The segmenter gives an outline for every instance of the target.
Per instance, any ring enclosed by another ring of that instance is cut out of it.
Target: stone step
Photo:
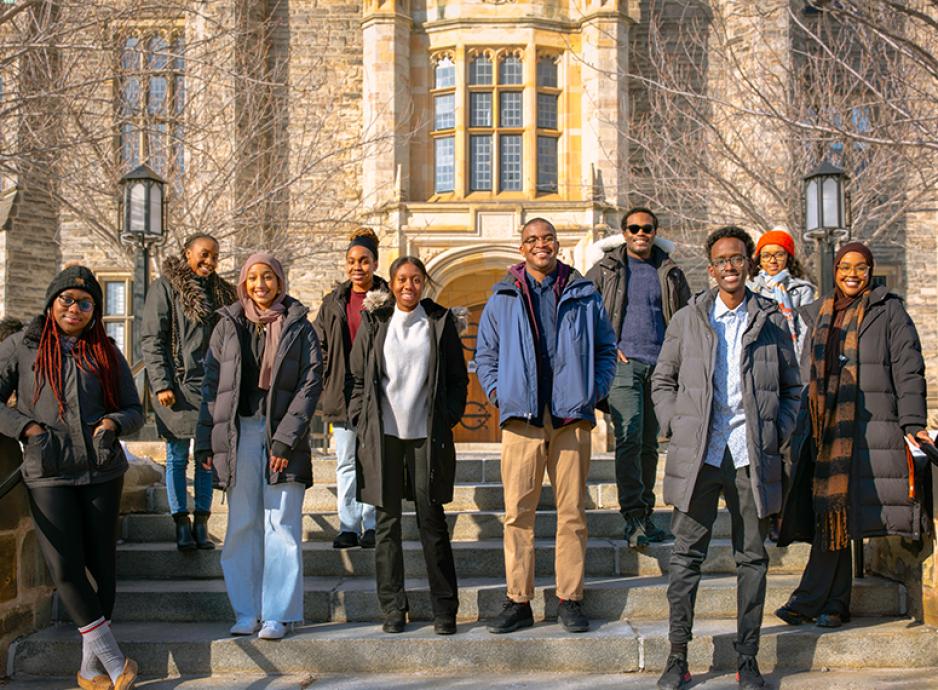
[[[456,482],[463,483],[501,483],[500,458],[488,456],[479,458],[473,457],[459,457],[456,466]],[[589,480],[593,482],[615,482],[615,466],[613,457],[593,457],[590,463]],[[334,456],[314,458],[312,465],[313,470],[314,484],[336,484],[336,461]],[[663,462],[659,464],[663,474]],[[547,478],[545,473],[545,483]]]
[[[503,488],[500,483],[461,483],[454,486],[454,500],[446,505],[447,510],[460,511],[483,511],[502,510],[504,505],[503,496]],[[330,512],[336,511],[336,497],[337,493],[335,484],[320,484],[310,487],[304,494],[303,513]],[[587,484],[587,508],[618,508],[617,486],[613,481]],[[148,489],[148,508],[149,512],[164,513],[169,512],[165,488],[163,485],[155,485]],[[538,508],[550,509],[554,507],[554,496],[552,487],[545,485],[542,490]],[[228,503],[224,493],[220,491],[213,491],[212,512],[223,512],[228,510]],[[189,501],[189,509],[194,510],[191,495]]]
[[[304,626],[276,643],[254,637],[232,638],[227,633],[228,623],[116,623],[113,630],[125,653],[137,660],[143,675],[254,673],[401,673],[433,670],[440,674],[471,673],[592,672],[619,673],[662,670],[669,651],[666,622],[594,621],[590,633],[568,634],[557,623],[541,623],[509,635],[491,635],[482,623],[462,624],[456,636],[435,636],[430,624],[412,624],[403,634],[387,635],[375,624],[324,623]],[[811,626],[790,627],[769,616],[764,622],[759,659],[762,671],[882,668],[908,669],[938,666],[938,647],[933,630],[905,619],[858,618],[838,630],[824,630]],[[10,653],[12,674],[59,676],[71,675],[80,664],[81,642],[73,625],[53,626],[14,643]],[[735,666],[735,620],[698,618],[688,656],[694,672],[733,670]]]
[[[223,579],[205,580],[121,580],[118,584],[114,619],[123,622],[188,622],[233,621],[234,617],[229,604]],[[661,619],[667,608],[667,576],[662,576],[591,578],[585,584],[583,604],[586,614],[594,620]],[[382,621],[373,578],[306,577],[304,581],[304,615],[307,623]],[[906,592],[903,585],[883,578],[869,576],[854,582],[851,606],[853,616],[897,616],[906,614]],[[489,578],[466,578],[459,581],[459,621],[468,622],[492,618],[499,613],[506,596],[505,580]],[[706,618],[736,618],[736,575],[715,575],[702,578],[697,599],[697,615]],[[772,612],[785,603],[800,581],[800,575],[773,575],[767,579],[766,611]],[[406,582],[412,620],[432,620],[428,581],[424,579],[413,579]],[[554,581],[540,578],[532,604],[536,620],[555,620],[557,609]],[[57,609],[64,618],[62,606]]]
[[[117,547],[117,575],[123,579],[200,579],[221,577],[220,550],[179,553],[174,543],[155,542],[151,543],[124,543]],[[588,542],[585,568],[588,577],[655,575],[666,574],[673,543],[654,544],[631,550],[625,541],[593,539]],[[357,548],[342,550],[333,549],[328,542],[308,541],[303,544],[304,575],[319,577],[370,577],[374,575],[374,551]],[[487,540],[474,542],[452,542],[457,574],[464,578],[483,577],[504,579],[503,545],[501,541]],[[768,548],[771,572],[800,574],[806,565],[810,547],[806,544],[797,544],[784,548],[769,544]],[[705,573],[734,573],[735,568],[730,541],[726,539],[713,539],[702,569]],[[554,540],[537,540],[535,544],[536,575],[548,577],[554,574]],[[405,572],[414,574],[424,572],[423,552],[419,542],[407,541],[403,543]]]
[[[447,511],[447,517],[453,541],[499,540],[503,538],[503,513],[499,511]],[[122,538],[129,542],[165,542],[175,540],[174,522],[168,514],[129,514],[122,517]],[[624,520],[616,510],[587,510],[588,533],[593,538],[623,538]],[[303,531],[306,540],[331,541],[339,531],[338,514],[333,512],[304,514]],[[537,538],[552,538],[556,531],[556,510],[543,510],[536,515],[535,532]],[[212,513],[209,522],[209,531],[213,538],[220,541],[224,538],[227,525],[227,512]],[[404,540],[419,540],[415,512],[407,512],[403,514],[402,531]],[[714,537],[722,538],[730,536],[730,520],[727,511],[720,511],[714,526]],[[660,528],[669,529],[672,512],[671,508],[659,508],[653,512],[653,522]]]

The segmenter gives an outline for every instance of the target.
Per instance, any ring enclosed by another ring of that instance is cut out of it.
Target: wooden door
[[[488,400],[476,374],[474,358],[478,325],[484,305],[478,305],[470,308],[468,330],[462,336],[463,350],[469,373],[468,399],[465,412],[461,420],[454,429],[454,438],[457,443],[496,443],[500,441],[500,428],[498,422],[498,410]]]

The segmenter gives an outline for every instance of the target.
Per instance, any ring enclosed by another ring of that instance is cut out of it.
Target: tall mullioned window
[[[558,55],[539,55],[534,69],[537,77],[533,82],[526,78],[526,52],[520,48],[469,48],[465,53],[465,63],[455,64],[453,54],[447,52],[434,55],[432,128],[434,163],[434,192],[441,193],[456,191],[458,171],[465,172],[465,182],[458,191],[468,193],[516,193],[525,191],[525,180],[536,180],[536,194],[558,193],[559,168],[561,97]],[[456,129],[465,127],[465,131],[458,151],[456,145]],[[464,84],[457,89],[457,71],[465,75]],[[526,112],[532,95],[535,106],[534,112]]]
[[[117,112],[120,138],[120,159],[123,169],[129,170],[145,162],[165,178],[177,178],[185,172],[184,130],[183,115],[185,104],[185,43],[181,32],[168,31],[134,33],[125,37],[122,44]]]
[[[455,138],[456,68],[451,54],[440,55],[434,67],[433,100],[433,127],[435,168],[434,189],[436,193],[452,192],[455,188]]]

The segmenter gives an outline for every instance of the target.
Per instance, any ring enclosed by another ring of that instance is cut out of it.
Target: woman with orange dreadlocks
[[[72,266],[59,273],[46,290],[46,309],[24,330],[0,343],[0,399],[6,401],[16,393],[16,406],[0,406],[0,433],[21,440],[24,446],[22,473],[28,492],[40,546],[62,602],[82,634],[82,664],[76,680],[81,688],[125,690],[133,686],[137,673],[136,663],[123,655],[109,627],[114,604],[117,524],[123,477],[129,465],[117,437],[134,433],[143,425],[142,409],[128,364],[104,330],[102,322],[102,289],[90,270],[82,266]],[[85,569],[95,579],[93,587]]]

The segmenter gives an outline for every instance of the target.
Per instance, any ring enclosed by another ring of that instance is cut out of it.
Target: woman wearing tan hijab
[[[302,509],[304,491],[312,484],[309,426],[321,389],[321,362],[319,341],[307,317],[308,309],[287,293],[287,281],[280,262],[269,254],[257,253],[244,262],[237,287],[239,300],[220,311],[221,317],[214,331],[206,360],[202,405],[196,437],[196,454],[205,467],[214,467],[218,484],[228,493],[229,519],[221,561],[229,598],[237,620],[230,633],[238,636],[258,632],[263,639],[281,639],[289,625],[303,620]]]

